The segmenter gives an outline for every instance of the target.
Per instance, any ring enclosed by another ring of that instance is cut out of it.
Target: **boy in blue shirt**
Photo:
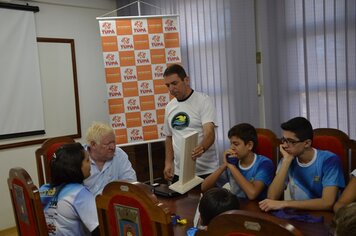
[[[313,133],[313,129],[311,123],[306,119],[302,117],[296,117],[286,122],[281,125],[283,137],[281,138],[280,151],[283,157],[279,163],[276,175],[268,190],[268,194],[267,198],[259,203],[260,207],[263,211],[267,211],[288,208],[311,210],[331,210],[336,199],[340,188],[344,188],[345,184],[340,160],[338,156],[328,151],[317,150],[312,147]],[[280,200],[288,184],[290,193],[292,200]]]
[[[257,133],[255,129],[252,125],[245,123],[241,123],[231,128],[228,133],[231,145],[229,149],[224,152],[223,162],[221,166],[204,180],[201,187],[203,192],[215,186],[221,187],[229,181],[231,192],[240,198],[247,198],[251,200],[258,199],[264,199],[266,196],[268,185],[272,182],[274,175],[274,167],[271,160],[264,156],[255,154],[255,150],[257,145]]]

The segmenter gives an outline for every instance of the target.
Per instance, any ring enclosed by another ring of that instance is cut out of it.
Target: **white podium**
[[[175,191],[181,194],[185,193],[193,188],[203,182],[203,179],[195,175],[195,171],[196,163],[192,158],[192,150],[197,146],[198,140],[198,132],[195,131],[187,135],[183,136],[182,145],[182,151],[180,154],[180,173],[179,180],[175,183],[169,186],[170,189]]]

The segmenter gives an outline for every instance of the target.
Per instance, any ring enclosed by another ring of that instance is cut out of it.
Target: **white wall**
[[[30,1],[30,5],[39,6],[40,11],[35,14],[37,37],[73,38],[75,42],[77,70],[81,118],[82,136],[84,136],[86,130],[93,120],[108,122],[106,98],[106,89],[98,23],[95,18],[115,9],[116,5],[115,0],[44,0],[40,1]],[[24,167],[29,173],[37,186],[38,184],[37,173],[35,159],[35,151],[40,145],[10,149],[0,150],[0,197],[1,201],[0,206],[0,230],[15,226],[15,222],[7,182],[8,173],[10,168],[18,166]],[[21,1],[11,1],[14,3],[25,4]]]

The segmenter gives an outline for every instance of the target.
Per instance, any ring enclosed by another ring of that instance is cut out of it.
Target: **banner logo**
[[[124,119],[125,118],[119,115],[114,115],[112,118],[112,127],[115,128],[125,128],[125,122],[123,121]]]
[[[115,36],[116,34],[116,27],[114,21],[105,21],[103,22],[99,22],[101,23],[100,26],[101,31],[100,32],[102,36]]]

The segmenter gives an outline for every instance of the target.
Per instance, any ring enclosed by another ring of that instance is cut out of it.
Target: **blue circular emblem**
[[[172,118],[171,123],[172,128],[178,130],[182,130],[189,126],[190,120],[188,114],[184,112],[179,112]]]

